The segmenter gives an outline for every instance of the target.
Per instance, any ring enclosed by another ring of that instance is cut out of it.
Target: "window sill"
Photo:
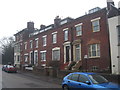
[[[89,57],[90,59],[95,58],[100,58],[100,56],[97,56],[93,57]]]
[[[41,60],[41,62],[47,61],[45,60]]]
[[[100,32],[100,30],[96,31],[92,31],[95,33],[96,32]]]
[[[76,35],[76,37],[81,37],[83,35]]]

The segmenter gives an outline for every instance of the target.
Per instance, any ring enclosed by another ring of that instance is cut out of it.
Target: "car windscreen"
[[[102,76],[97,74],[92,74],[94,75],[88,75],[92,82],[92,83],[97,84],[105,83],[109,81]]]

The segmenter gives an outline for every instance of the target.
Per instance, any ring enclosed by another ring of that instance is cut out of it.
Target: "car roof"
[[[89,75],[96,74],[98,73],[88,72],[74,72],[70,74],[80,74]]]

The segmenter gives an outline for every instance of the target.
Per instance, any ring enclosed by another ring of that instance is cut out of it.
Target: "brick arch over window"
[[[88,45],[93,44],[97,44],[95,43],[100,44],[100,41],[96,39],[92,39],[86,44]]]

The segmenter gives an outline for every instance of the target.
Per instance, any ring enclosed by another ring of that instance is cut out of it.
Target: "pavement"
[[[61,85],[62,81],[62,79],[57,78],[49,76],[45,76],[41,75],[38,74],[38,75],[31,72],[18,71],[18,73],[23,75],[37,79],[51,83],[53,83]]]

